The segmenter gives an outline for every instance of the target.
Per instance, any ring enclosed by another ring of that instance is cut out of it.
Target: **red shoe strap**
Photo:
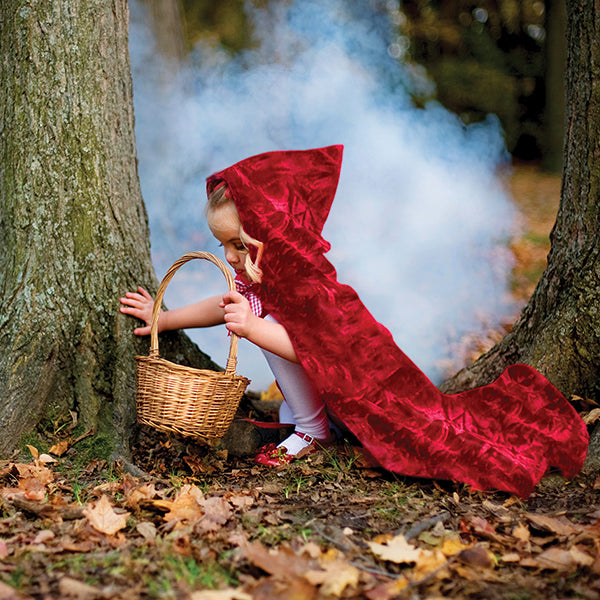
[[[314,442],[314,438],[311,436],[307,434],[297,431],[293,433],[305,441],[309,444],[311,444]]]

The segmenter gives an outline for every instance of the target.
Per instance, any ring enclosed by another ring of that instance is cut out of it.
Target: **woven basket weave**
[[[193,259],[203,259],[212,262],[223,272],[230,290],[235,289],[232,275],[222,260],[207,252],[198,251],[185,254],[171,266],[160,285],[155,300],[151,326],[151,344],[149,356],[136,356],[137,366],[137,411],[138,421],[162,431],[173,432],[198,438],[209,444],[213,444],[225,435],[234,417],[241,398],[251,380],[236,374],[238,337],[231,333],[229,353],[225,370],[220,372],[193,368],[175,364],[160,357],[158,347],[158,319],[165,289],[177,270],[184,264]]]

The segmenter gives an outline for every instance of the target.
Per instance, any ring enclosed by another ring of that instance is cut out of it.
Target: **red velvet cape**
[[[588,433],[582,420],[560,392],[533,368],[519,363],[508,368],[494,383],[453,395],[442,394],[425,375],[395,344],[389,331],[375,320],[352,288],[337,281],[335,269],[324,255],[331,246],[320,235],[335,195],[341,167],[343,146],[334,146],[312,150],[271,152],[251,157],[207,178],[209,193],[220,179],[227,182],[247,234],[264,243],[262,262],[263,276],[259,294],[265,308],[286,328],[301,363],[319,391],[331,415],[342,421],[384,469],[406,475],[460,481],[479,489],[503,490],[526,497],[550,466],[558,467],[568,479],[580,470],[587,451]]]

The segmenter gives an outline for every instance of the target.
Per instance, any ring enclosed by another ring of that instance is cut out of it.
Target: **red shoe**
[[[315,452],[326,444],[330,443],[330,439],[321,441],[316,439],[309,435],[297,431],[293,433],[309,443],[309,445],[301,449],[297,454],[293,455],[288,454],[286,446],[278,446],[274,443],[268,444],[261,449],[255,458],[255,462],[262,465],[278,467],[288,464],[294,460],[306,456]]]
[[[263,447],[255,457],[255,462],[263,465],[276,467],[278,466],[282,466],[289,463],[296,458],[296,456],[287,454],[287,449],[284,447],[278,447],[274,442]]]

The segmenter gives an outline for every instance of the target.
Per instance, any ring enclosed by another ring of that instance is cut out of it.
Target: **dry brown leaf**
[[[460,560],[468,564],[486,568],[494,567],[495,563],[495,557],[490,551],[481,544],[477,544],[462,551],[459,556]]]
[[[443,554],[447,557],[453,556],[461,552],[470,547],[470,545],[462,543],[458,537],[449,537],[444,539],[439,549]]]
[[[398,564],[405,563],[415,563],[419,561],[424,551],[407,542],[404,536],[401,534],[382,544],[375,542],[367,542],[368,545],[372,552],[381,559],[390,561]]]
[[[0,560],[2,560],[9,556],[10,552],[6,543],[4,540],[0,540]]]
[[[27,596],[19,592],[10,586],[0,581],[0,600],[31,600],[31,596]]]
[[[226,539],[228,543],[234,546],[242,546],[248,542],[248,534],[244,531],[234,531],[228,535]]]
[[[173,501],[167,500],[154,500],[153,504],[167,509],[170,511],[162,517],[168,522],[175,520],[184,521],[195,521],[200,519],[203,515],[202,503],[204,500],[204,496],[201,490],[196,486],[187,484],[181,488]]]
[[[507,563],[513,563],[518,562],[521,560],[521,556],[517,553],[507,553],[501,556],[501,558],[502,562]]]
[[[276,577],[262,578],[252,590],[252,596],[253,600],[314,600],[317,591],[315,587],[299,576],[290,575],[284,579],[277,579]]]
[[[261,542],[255,542],[242,546],[242,554],[245,558],[264,571],[272,575],[280,577],[284,579],[294,576],[301,576],[309,570],[315,568],[316,563],[305,557],[300,555],[296,555],[292,549],[283,545],[276,549],[268,550]]]
[[[246,509],[254,504],[254,499],[251,495],[247,494],[234,494],[226,498],[234,507],[242,509]]]
[[[93,528],[102,533],[109,535],[113,535],[118,531],[126,527],[128,517],[130,513],[126,512],[122,513],[117,513],[113,508],[107,496],[103,495],[94,505],[88,505],[83,509],[83,513],[90,523]]]
[[[87,553],[92,551],[96,549],[96,544],[90,540],[86,540],[79,542],[74,541],[69,538],[64,538],[61,541],[61,547],[66,551],[72,552]]]
[[[590,555],[575,546],[569,550],[558,547],[553,547],[546,550],[537,556],[526,559],[520,562],[524,566],[531,566],[544,569],[548,569],[560,571],[570,571],[583,566],[590,566],[594,563],[594,559]]]
[[[487,538],[504,544],[509,539],[496,531],[494,527],[484,518],[474,516],[469,518],[468,523],[473,528],[474,532]]]
[[[405,589],[409,585],[409,581],[403,576],[401,576],[396,579],[391,581],[387,581],[383,583],[365,591],[365,595],[368,600],[391,600],[399,597],[399,596]]]
[[[49,453],[60,457],[61,456],[66,453],[66,452],[70,447],[71,443],[71,439],[65,439],[55,444],[49,449]]]
[[[530,536],[530,532],[527,526],[520,523],[518,526],[513,529],[512,534],[516,539],[522,542],[529,542]]]
[[[145,484],[138,487],[134,488],[127,492],[125,504],[130,507],[137,507],[141,501],[151,501],[157,494],[154,483],[148,483],[150,484]]]
[[[18,473],[20,479],[36,479],[40,481],[45,485],[54,481],[54,473],[46,467],[40,464],[34,462],[29,464],[18,463],[14,463],[13,467]]]
[[[447,574],[447,570],[441,568],[448,564],[448,560],[440,550],[436,549],[432,551],[422,551],[422,553],[412,572],[414,576],[421,579],[428,576],[435,571],[439,571],[439,577],[443,577]]]
[[[359,585],[360,571],[345,560],[335,556],[330,558],[329,555],[325,555],[319,562],[321,570],[309,570],[304,573],[304,577],[313,585],[321,585],[320,590],[323,595],[330,596],[341,597],[347,587]]]
[[[26,478],[19,481],[18,487],[23,493],[23,497],[28,500],[41,501],[45,499],[47,490],[46,485],[42,480],[35,478]]]
[[[31,445],[27,445],[27,447],[30,451],[31,454],[34,459],[37,459],[39,455],[39,453],[38,449]]]
[[[320,546],[313,542],[308,542],[301,547],[299,553],[307,556],[314,559],[318,559],[322,556],[322,552]]]
[[[45,453],[40,455],[38,459],[40,463],[45,464],[49,464],[57,462],[57,460],[53,457],[48,454]]]
[[[157,531],[156,527],[153,522],[146,521],[142,521],[136,524],[136,529],[144,538],[147,542],[151,542],[155,541],[157,535]]]
[[[32,542],[32,544],[39,545],[37,544],[42,544],[46,542],[55,538],[54,532],[48,529],[45,529],[38,532],[38,533]]]
[[[75,598],[78,600],[93,600],[102,597],[102,592],[96,588],[78,580],[65,576],[59,580],[59,590],[62,598]]]
[[[581,527],[573,523],[564,517],[555,518],[550,516],[532,513],[526,513],[526,517],[533,523],[539,527],[560,536],[567,537],[578,534],[582,531]]]
[[[253,600],[251,595],[244,592],[239,589],[228,588],[223,590],[207,590],[194,592],[190,595],[189,600]]]
[[[583,416],[582,419],[586,425],[589,425],[594,423],[599,420],[600,420],[600,408],[595,408],[588,413],[588,414]]]
[[[213,497],[203,500],[202,505],[203,515],[198,525],[201,530],[206,531],[216,531],[222,527],[228,520],[232,513],[230,504],[221,497]]]

